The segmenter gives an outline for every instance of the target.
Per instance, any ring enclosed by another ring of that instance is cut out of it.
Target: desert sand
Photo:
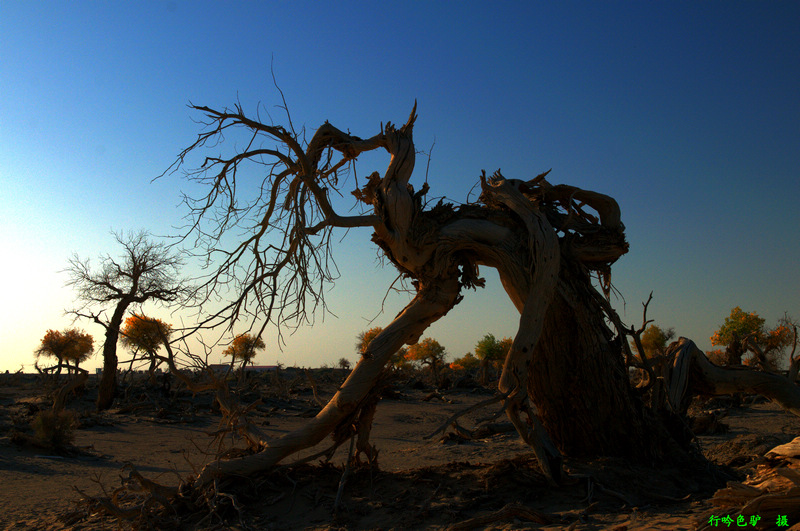
[[[230,482],[229,490],[242,511],[228,509],[224,520],[214,517],[188,525],[208,529],[694,529],[715,509],[708,498],[728,480],[744,478],[752,460],[800,435],[800,419],[755,396],[741,407],[730,408],[721,422],[729,426],[728,432],[697,437],[702,454],[718,466],[711,471],[698,471],[699,480],[675,477],[664,463],[653,463],[656,468],[634,467],[618,459],[581,460],[565,458],[565,468],[570,476],[561,487],[550,487],[540,473],[533,455],[513,430],[470,441],[443,434],[424,439],[455,413],[493,396],[491,390],[477,387],[440,391],[417,383],[401,382],[378,405],[370,442],[379,450],[377,466],[350,469],[337,515],[332,510],[348,453],[345,443],[328,463],[319,458],[303,465],[285,467],[265,476]],[[198,471],[216,449],[208,447],[220,418],[210,395],[194,397],[176,388],[165,394],[144,385],[129,389],[127,398],[116,408],[102,414],[93,414],[93,383],[67,406],[78,412],[80,425],[75,432],[74,449],[60,453],[19,443],[13,432],[23,430],[36,410],[50,407],[38,376],[3,375],[0,390],[0,504],[0,529],[112,529],[120,525],[114,517],[94,513],[78,503],[82,492],[94,497],[119,486],[125,464],[132,464],[142,475],[166,485],[174,485]],[[269,376],[254,391],[241,397],[245,403],[262,398],[249,418],[268,435],[277,437],[302,425],[318,409],[311,390],[302,378],[287,379],[280,392],[270,388]],[[346,373],[331,369],[316,371],[322,400],[329,398]],[[496,403],[458,419],[466,429],[499,411]],[[322,450],[327,442],[291,457],[286,465]],[[751,529],[771,529],[772,523],[762,522]]]

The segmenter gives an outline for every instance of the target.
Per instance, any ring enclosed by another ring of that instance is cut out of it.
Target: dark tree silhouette
[[[134,314],[125,319],[124,325],[120,331],[122,344],[133,351],[133,357],[131,363],[131,368],[140,353],[144,354],[149,361],[148,373],[150,382],[156,384],[155,371],[161,361],[157,355],[158,351],[171,334],[171,326],[163,321],[140,314]]]
[[[90,319],[105,328],[105,338],[103,348],[103,372],[100,383],[97,404],[97,411],[107,409],[112,405],[116,388],[117,364],[117,343],[125,314],[130,306],[138,306],[149,300],[167,303],[179,301],[189,293],[186,285],[179,278],[180,258],[164,245],[150,241],[148,233],[142,232],[125,235],[115,233],[114,238],[122,247],[121,255],[116,259],[108,255],[100,256],[99,268],[93,269],[89,260],[81,260],[76,254],[69,262],[68,273],[70,277],[68,284],[76,290],[81,306],[68,312],[75,316]]]
[[[646,463],[671,457],[688,462],[688,443],[680,430],[672,432],[656,413],[646,408],[628,378],[625,359],[632,359],[626,337],[629,333],[609,303],[611,264],[628,251],[619,205],[609,196],[568,185],[547,182],[548,171],[526,181],[505,178],[499,171],[489,178],[481,174],[479,202],[455,207],[442,201],[427,207],[427,182],[416,192],[410,181],[416,160],[412,133],[416,118],[416,105],[402,128],[388,123],[366,140],[324,123],[307,143],[292,127],[269,125],[245,115],[240,106],[223,110],[192,106],[206,116],[205,129],[168,171],[186,167],[189,155],[210,144],[216,152],[186,174],[206,190],[201,198],[186,198],[191,220],[185,236],[195,242],[213,269],[202,285],[199,305],[232,291],[235,295],[224,307],[203,319],[197,327],[224,325],[229,328],[238,320],[251,320],[254,328],[295,326],[310,321],[314,310],[325,307],[324,292],[336,275],[331,236],[337,228],[371,227],[373,242],[416,290],[412,300],[362,348],[362,357],[328,404],[301,429],[269,441],[258,454],[210,463],[195,480],[200,487],[223,475],[248,475],[271,467],[289,455],[320,442],[332,432],[338,445],[350,435],[353,422],[370,422],[375,404],[374,389],[391,357],[406,345],[415,345],[427,328],[462,300],[462,290],[484,286],[479,267],[495,267],[507,294],[520,314],[518,330],[505,357],[499,388],[505,399],[506,413],[523,439],[533,448],[545,474],[554,482],[560,479],[562,453],[577,456],[618,455]],[[360,215],[343,216],[335,211],[330,198],[344,188],[362,152],[383,149],[392,157],[384,174],[371,173],[361,187],[350,185],[353,194],[365,209]],[[226,144],[223,137],[238,133],[246,140]],[[600,291],[591,282],[597,277]]]

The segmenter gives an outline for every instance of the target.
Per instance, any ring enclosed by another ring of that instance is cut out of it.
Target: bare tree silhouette
[[[70,259],[67,271],[70,278],[68,284],[76,290],[81,306],[68,312],[76,317],[87,318],[105,327],[105,338],[103,348],[103,373],[101,378],[97,403],[98,411],[107,409],[112,405],[116,388],[117,358],[117,343],[125,314],[129,307],[140,305],[149,300],[167,303],[175,302],[190,294],[187,285],[179,278],[181,259],[164,245],[150,241],[148,233],[143,231],[126,235],[114,233],[114,238],[122,247],[121,256],[116,259],[108,255],[100,256],[99,268],[93,269],[89,259],[82,260],[76,255]]]

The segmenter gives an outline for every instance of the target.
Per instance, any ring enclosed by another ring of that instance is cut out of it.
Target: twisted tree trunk
[[[246,157],[271,155],[282,159],[287,170],[271,175],[272,194],[262,210],[291,209],[297,224],[285,228],[289,244],[275,269],[252,274],[253,279],[277,275],[285,264],[308,263],[299,259],[298,252],[315,252],[306,237],[334,227],[373,226],[373,240],[401,273],[412,281],[418,292],[411,302],[374,340],[339,391],[315,418],[302,428],[279,439],[267,441],[265,449],[256,455],[209,464],[195,481],[201,487],[220,475],[248,475],[272,466],[291,453],[317,444],[329,433],[339,433],[358,416],[389,357],[405,345],[415,343],[429,325],[446,314],[461,298],[460,289],[483,287],[479,266],[497,268],[505,290],[520,313],[519,329],[506,357],[499,385],[506,397],[506,412],[523,439],[533,448],[545,474],[554,482],[559,480],[561,455],[630,455],[645,461],[675,446],[670,438],[630,389],[622,355],[622,341],[604,324],[611,307],[601,302],[589,279],[593,271],[608,281],[610,265],[628,250],[618,204],[609,196],[564,185],[553,186],[545,180],[546,173],[526,182],[504,178],[498,171],[489,179],[482,175],[480,203],[455,207],[441,202],[426,210],[422,197],[428,190],[426,183],[418,193],[409,183],[415,160],[412,132],[416,106],[406,124],[398,129],[388,123],[381,133],[365,141],[325,124],[316,132],[305,151],[287,130],[254,122],[240,114],[201,109],[217,124],[189,150],[236,123],[284,142],[297,161],[273,151],[256,150],[227,159],[213,159],[221,171],[212,180],[218,187],[230,177],[228,171]],[[372,208],[374,214],[346,217],[336,215],[321,184],[336,186],[335,170],[365,151],[382,147],[392,155],[383,178],[376,171],[354,195]],[[311,197],[324,219],[308,227],[305,220]],[[232,195],[231,188],[214,188],[197,214],[202,217],[218,193]],[[341,152],[343,161],[318,168],[326,150]],[[294,174],[285,199],[278,202],[279,184]],[[259,233],[249,240],[257,249]],[[245,289],[255,291],[260,287],[250,283]],[[228,273],[229,262],[219,271]]]
[[[631,388],[620,341],[605,323],[603,309],[586,273],[575,263],[566,263],[561,268],[557,293],[547,312],[542,335],[534,353],[527,383],[530,395],[537,406],[542,423],[561,451],[570,456],[622,456],[648,462],[675,450],[673,442],[653,415],[648,413]]]
[[[98,412],[109,409],[113,403],[117,387],[117,369],[118,365],[117,346],[121,327],[125,312],[130,303],[123,298],[117,305],[111,319],[108,323],[104,323],[97,321],[105,327],[105,340],[103,346],[103,370],[99,385],[96,406]]]
[[[345,421],[352,418],[357,414],[362,401],[377,382],[384,367],[394,353],[404,345],[416,342],[427,327],[446,313],[460,300],[458,283],[456,279],[448,279],[431,286],[421,286],[417,295],[399,315],[373,339],[364,355],[334,396],[320,413],[301,428],[278,439],[266,441],[266,449],[256,454],[235,459],[217,461],[206,466],[196,480],[195,485],[199,487],[207,484],[217,477],[228,475],[249,475],[272,467],[286,457],[300,450],[316,445]]]

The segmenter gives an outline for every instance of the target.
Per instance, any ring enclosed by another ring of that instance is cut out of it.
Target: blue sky
[[[0,307],[0,370],[32,369],[32,353],[46,330],[72,324],[62,313],[74,300],[61,272],[72,252],[87,258],[115,250],[109,231],[146,229],[157,234],[175,234],[184,214],[179,195],[190,186],[177,175],[152,182],[200,132],[186,103],[222,107],[240,101],[245,110],[267,109],[278,122],[280,96],[271,82],[270,63],[296,122],[311,131],[327,120],[362,137],[378,133],[381,121],[404,122],[416,98],[419,116],[414,134],[418,149],[433,149],[428,178],[432,195],[464,201],[482,169],[526,180],[551,167],[550,180],[608,193],[619,201],[632,250],[614,266],[613,282],[626,298],[614,302],[626,322],[639,325],[642,301],[654,290],[649,317],[710,349],[708,338],[734,306],[757,312],[772,325],[786,311],[800,318],[800,250],[800,4],[793,2],[413,2],[400,3],[314,2],[0,2],[0,236],[3,303]],[[271,336],[257,362],[314,366],[354,355],[355,336],[380,312],[383,295],[395,275],[380,266],[367,230],[352,230],[335,253],[342,277],[327,298],[335,317],[319,315],[316,327],[300,329],[280,352]],[[429,331],[454,356],[464,355],[484,333],[513,335],[518,317],[493,272],[486,270],[488,289],[473,293]],[[386,325],[406,301],[391,295],[373,325]],[[371,157],[358,169],[361,174],[386,168],[387,157]],[[100,342],[103,330],[90,323],[79,323]],[[145,307],[177,324],[180,316]],[[425,165],[418,162],[415,184],[423,182]]]

